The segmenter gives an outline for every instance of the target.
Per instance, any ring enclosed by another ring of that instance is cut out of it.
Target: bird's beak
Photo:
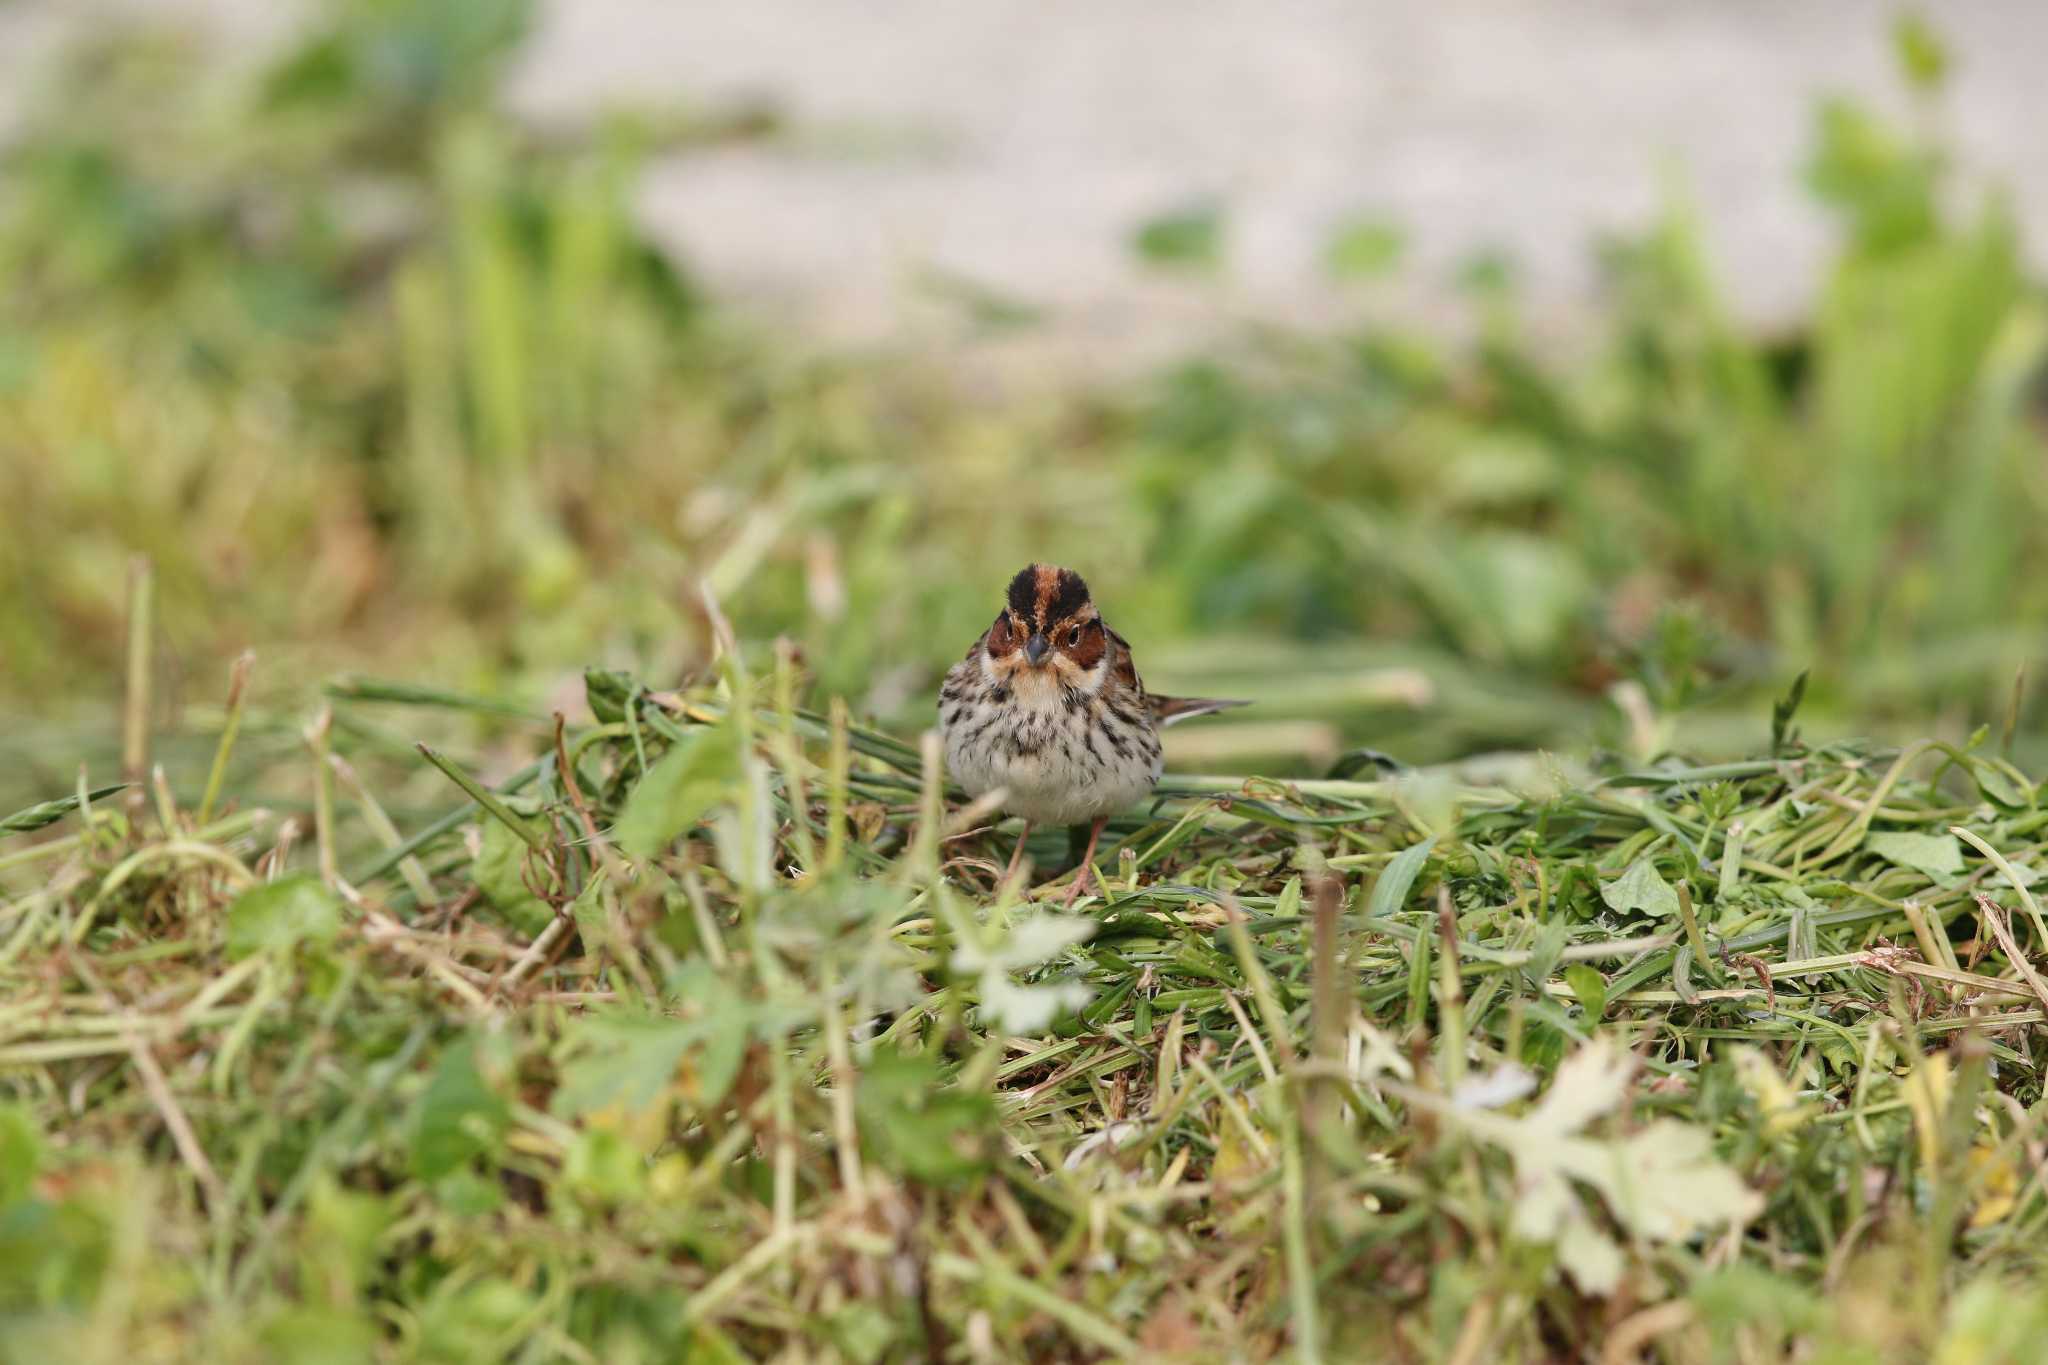
[[[1024,650],[1028,662],[1033,666],[1040,664],[1050,649],[1045,635],[1036,632],[1029,637]]]

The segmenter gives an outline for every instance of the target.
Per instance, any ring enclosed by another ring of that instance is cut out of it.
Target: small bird
[[[1149,794],[1163,771],[1158,730],[1177,721],[1246,703],[1236,701],[1163,697],[1147,692],[1135,668],[1128,643],[1104,622],[1081,575],[1067,569],[1033,563],[1011,578],[1002,611],[945,679],[938,705],[947,768],[972,797],[1003,788],[1003,809],[1026,822],[1004,878],[1014,876],[1033,823],[1091,824],[1085,852],[1065,902],[1070,907],[1091,872],[1097,844],[1108,817]]]

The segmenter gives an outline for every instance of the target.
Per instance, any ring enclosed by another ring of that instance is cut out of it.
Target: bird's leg
[[[1068,826],[1068,839],[1063,863],[1059,870],[1063,872],[1071,871],[1080,866],[1084,857],[1084,851],[1089,843],[1089,826],[1086,822]]]
[[[998,888],[1010,883],[1016,876],[1023,859],[1024,851],[1031,829],[1031,821],[1025,820],[1022,826],[1011,858]]]
[[[1085,851],[1062,907],[1070,909],[1077,897],[1083,884],[1093,876],[1093,861],[1100,835],[1107,822],[1107,815],[1093,821]]]

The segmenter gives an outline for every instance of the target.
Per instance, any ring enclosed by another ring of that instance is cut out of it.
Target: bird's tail
[[[1241,700],[1168,697],[1154,694],[1146,697],[1156,723],[1161,728],[1188,719],[1251,703]]]

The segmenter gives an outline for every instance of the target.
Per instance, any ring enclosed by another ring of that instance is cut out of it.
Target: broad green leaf
[[[1220,206],[1210,202],[1199,202],[1153,218],[1140,226],[1133,239],[1133,247],[1140,258],[1152,265],[1183,269],[1211,269],[1220,262],[1223,244],[1223,219]]]
[[[634,1112],[649,1107],[675,1080],[684,1059],[698,1043],[699,1030],[692,1021],[656,1016],[635,1016],[622,1013],[589,1017],[577,1023],[572,1036],[580,1054],[566,1066],[552,1106],[556,1114],[578,1116],[616,1104]]]
[[[453,1274],[440,1283],[417,1314],[419,1350],[414,1358],[437,1362],[465,1362],[513,1358],[515,1348],[530,1335],[534,1319],[534,1297],[507,1278],[472,1280]]]
[[[331,1172],[324,1172],[313,1182],[307,1202],[301,1253],[305,1265],[316,1273],[320,1283],[343,1299],[352,1301],[373,1272],[380,1240],[391,1221],[392,1210],[385,1198],[346,1187]]]
[[[602,1200],[620,1202],[636,1198],[643,1192],[646,1176],[646,1161],[642,1154],[617,1133],[601,1128],[591,1128],[579,1132],[569,1147],[564,1163],[563,1177],[574,1188]]]
[[[948,1184],[966,1180],[984,1170],[998,1141],[999,1121],[992,1097],[983,1091],[968,1092],[948,1085],[938,1065],[926,1055],[887,1050],[878,1052],[862,1071],[855,1101],[861,1135],[875,1159],[890,1170],[930,1183]]]
[[[281,1365],[355,1365],[375,1358],[384,1334],[376,1321],[366,1313],[333,1306],[307,1304],[283,1310],[263,1321],[258,1334],[265,1359]]]
[[[314,876],[301,874],[251,888],[234,900],[227,913],[227,946],[230,956],[241,958],[266,949],[288,951],[301,943],[330,944],[340,935],[342,905],[337,895]]]
[[[716,805],[734,794],[739,774],[739,752],[734,732],[726,725],[700,730],[676,744],[654,764],[629,793],[613,833],[623,852],[637,860],[649,859],[686,831]]]
[[[1949,66],[1949,54],[1945,43],[1924,16],[1909,10],[1900,14],[1893,24],[1893,43],[1901,71],[1917,90],[1927,92],[1938,90],[1943,83]]]
[[[1989,799],[2009,808],[2023,808],[2029,804],[2031,792],[2023,782],[2016,779],[2006,766],[1980,758],[1973,758],[1968,762],[1968,767],[1981,792]]]
[[[627,707],[637,685],[631,674],[621,671],[596,668],[586,668],[584,677],[587,703],[593,715],[599,722],[608,724],[622,722],[626,717]]]
[[[476,884],[490,905],[504,915],[513,926],[529,936],[540,932],[554,916],[553,908],[534,891],[529,883],[528,862],[531,847],[498,819],[482,819],[478,849],[472,868]]]
[[[1590,1019],[1598,1020],[1604,1012],[1607,998],[1607,982],[1597,970],[1581,962],[1565,968],[1564,979]]]
[[[0,1208],[26,1197],[32,1186],[41,1164],[43,1145],[39,1128],[27,1106],[18,1102],[0,1105]]]
[[[1950,834],[1928,834],[1894,831],[1879,831],[1866,836],[1865,847],[1896,865],[1921,872],[1937,882],[1946,884],[1961,876],[1965,867],[1960,841]]]
[[[1600,892],[1602,900],[1612,909],[1621,913],[1639,912],[1658,917],[1667,917],[1679,913],[1679,903],[1676,891],[1663,879],[1650,858],[1641,856],[1629,866],[1620,878],[1602,885]]]
[[[858,1299],[830,1316],[824,1325],[824,1331],[831,1342],[853,1365],[876,1365],[885,1358],[888,1348],[896,1338],[896,1325],[885,1310],[873,1302]]]
[[[509,1106],[489,1085],[478,1067],[474,1039],[465,1039],[445,1051],[417,1104],[414,1115],[411,1160],[414,1174],[429,1183],[468,1165],[475,1158],[494,1153],[509,1122]]]
[[[748,1001],[728,977],[701,958],[692,961],[673,974],[668,983],[676,1001],[692,1010],[691,1026],[696,1029],[702,1045],[692,1059],[696,1074],[698,1103],[714,1106],[730,1092],[744,1058],[751,1030],[764,1019],[766,1004]]]
[[[699,960],[679,971],[670,983],[677,999],[691,1008],[691,1018],[619,1012],[589,1016],[576,1024],[569,1039],[572,1056],[551,1107],[559,1114],[577,1116],[616,1106],[634,1114],[647,1109],[687,1070],[695,1079],[694,1099],[701,1106],[717,1105],[731,1090],[743,1062],[757,1011],[727,979]]]
[[[1367,910],[1367,918],[1390,914],[1402,908],[1414,883],[1425,865],[1437,841],[1435,835],[1400,852],[1382,869],[1370,895]]]
[[[431,1184],[434,1201],[448,1212],[465,1217],[482,1217],[498,1212],[505,1204],[504,1189],[495,1177],[486,1177],[467,1165],[456,1168]]]
[[[1341,225],[1331,236],[1325,250],[1325,263],[1328,274],[1339,279],[1357,279],[1385,274],[1398,263],[1405,246],[1405,236],[1399,228],[1386,222],[1368,219],[1357,219]]]

